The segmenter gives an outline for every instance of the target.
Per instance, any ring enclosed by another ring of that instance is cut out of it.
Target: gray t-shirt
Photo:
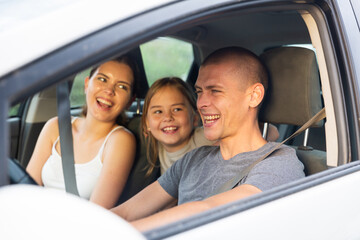
[[[193,150],[189,152],[181,159],[175,162],[158,180],[163,189],[172,196],[178,199],[178,204],[206,199],[218,188],[230,179],[244,170],[252,163],[268,152],[276,143],[267,143],[258,150],[239,154],[225,161],[222,157],[219,146],[204,146]],[[304,167],[297,157],[294,149],[283,145],[283,146],[261,162],[255,165],[246,177],[239,184],[250,184],[264,191],[300,178],[305,176],[303,171]]]

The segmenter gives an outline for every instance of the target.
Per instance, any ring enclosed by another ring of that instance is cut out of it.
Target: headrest
[[[259,114],[259,120],[263,122],[268,122],[276,124],[288,124],[300,126],[322,109],[322,104],[320,92],[321,91],[318,71],[316,57],[313,51],[309,49],[297,47],[281,47],[265,51],[260,57],[269,70],[269,87]],[[320,122],[313,126],[321,126],[324,122]]]

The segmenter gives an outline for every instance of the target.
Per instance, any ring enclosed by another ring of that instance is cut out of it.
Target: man
[[[255,161],[266,154],[275,145],[264,140],[260,131],[257,117],[260,104],[264,97],[267,84],[267,75],[266,70],[255,54],[245,49],[237,47],[231,47],[218,50],[205,59],[199,71],[199,75],[195,87],[198,95],[197,106],[203,122],[204,132],[207,139],[212,140],[219,140],[219,146],[205,146],[191,151],[178,161],[154,183],[149,186],[124,204],[113,209],[113,211],[132,223],[136,228],[143,231],[179,220],[214,207],[264,191],[299,178],[304,177],[303,166],[297,158],[294,150],[284,146],[253,167],[247,176],[243,178],[237,186],[222,193],[212,196],[216,190],[230,179],[239,174]],[[179,206],[160,211],[177,200]]]

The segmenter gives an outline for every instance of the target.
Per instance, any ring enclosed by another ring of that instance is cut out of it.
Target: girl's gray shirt
[[[158,180],[163,189],[173,197],[178,199],[178,204],[194,201],[203,200],[211,196],[214,191],[236,175],[241,173],[252,163],[267,153],[278,143],[269,142],[259,149],[255,151],[240,153],[225,161],[222,157],[219,146],[204,146],[193,150],[189,152],[171,166]],[[238,184],[250,184],[264,191],[271,189],[275,187],[304,177],[304,166],[298,159],[296,155],[295,150],[287,146],[283,145],[277,150],[261,162],[255,165],[246,177]]]

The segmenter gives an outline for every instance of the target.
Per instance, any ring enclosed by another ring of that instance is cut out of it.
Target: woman
[[[84,117],[72,119],[72,129],[74,148],[75,171],[78,190],[80,196],[109,209],[115,205],[124,187],[132,165],[135,154],[136,143],[133,134],[122,126],[117,125],[117,121],[131,102],[134,93],[135,73],[134,66],[126,55],[115,60],[108,61],[95,68],[85,80],[86,107]],[[65,189],[60,152],[60,146],[58,124],[58,117],[48,120],[41,132],[28,166],[27,170],[39,185],[61,189]]]

